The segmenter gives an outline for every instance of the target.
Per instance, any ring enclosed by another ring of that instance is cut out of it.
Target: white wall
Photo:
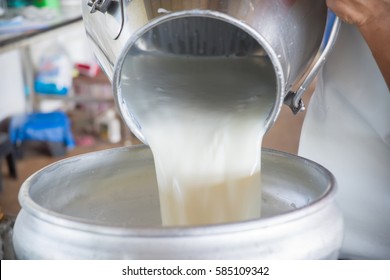
[[[24,112],[26,109],[26,100],[24,90],[23,75],[21,63],[20,54],[18,51],[11,51],[6,53],[0,54],[0,120],[12,115]]]
[[[23,76],[21,58],[20,52],[16,50],[0,54],[0,121],[9,116],[27,111],[28,105],[25,95],[24,90]],[[37,43],[31,46],[32,61],[37,66],[39,59],[44,53],[47,48],[57,43],[61,45],[67,52],[73,63],[88,63],[95,60],[88,43],[83,25],[80,25],[80,27],[69,32],[59,34],[58,37],[54,37],[48,40]],[[54,106],[48,106],[51,108],[55,109],[62,103],[55,102]]]

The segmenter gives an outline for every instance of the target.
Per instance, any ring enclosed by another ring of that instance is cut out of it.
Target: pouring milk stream
[[[187,58],[167,57],[163,59],[150,56],[146,59],[135,59],[125,64],[122,73],[122,94],[129,109],[134,112],[154,155],[159,190],[162,219],[164,225],[196,225],[229,222],[251,219],[260,217],[261,185],[261,142],[265,129],[265,122],[274,103],[273,92],[275,88],[274,70],[266,58]],[[137,83],[149,84],[148,87],[138,87]],[[131,72],[132,76],[126,76],[127,71]],[[135,90],[142,88],[142,93]]]

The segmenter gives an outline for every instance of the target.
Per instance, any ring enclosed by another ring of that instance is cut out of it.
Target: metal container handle
[[[336,41],[338,32],[341,24],[341,20],[331,12],[330,12],[329,16],[330,20],[325,31],[325,39],[323,44],[326,46],[322,49],[320,49],[318,58],[300,86],[296,92],[292,91],[288,92],[284,100],[284,104],[290,107],[290,108],[295,115],[300,112],[305,110],[305,106],[301,98],[316,76],[321,69],[325,62]],[[327,30],[330,30],[329,36],[327,31]]]
[[[106,29],[111,38],[114,40],[118,39],[122,31],[125,22],[124,5],[123,0],[88,0],[87,5],[91,8],[89,13],[94,14],[98,11],[104,15]]]
[[[97,11],[101,11],[99,12],[103,13],[107,12],[108,9],[112,1],[113,0],[89,0],[87,4],[91,7],[90,13],[94,13]]]

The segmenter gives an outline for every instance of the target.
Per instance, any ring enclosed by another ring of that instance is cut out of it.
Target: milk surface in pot
[[[177,225],[196,225],[228,222],[251,219],[260,217],[261,185],[260,161],[261,155],[261,145],[265,124],[274,102],[275,82],[273,66],[266,57],[235,57],[215,58],[199,57],[139,55],[125,62],[122,71],[122,95],[128,109],[139,125],[153,152],[157,175],[163,224],[168,226]]]

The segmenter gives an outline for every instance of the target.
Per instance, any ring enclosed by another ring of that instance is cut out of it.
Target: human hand
[[[359,28],[369,24],[372,22],[390,15],[390,0],[327,0],[327,4],[330,9],[345,22],[358,26]]]
[[[389,89],[390,89],[390,55],[389,51],[390,45],[390,0],[327,0],[327,4],[330,9],[345,22],[353,24],[358,28],[365,39],[380,69]]]

